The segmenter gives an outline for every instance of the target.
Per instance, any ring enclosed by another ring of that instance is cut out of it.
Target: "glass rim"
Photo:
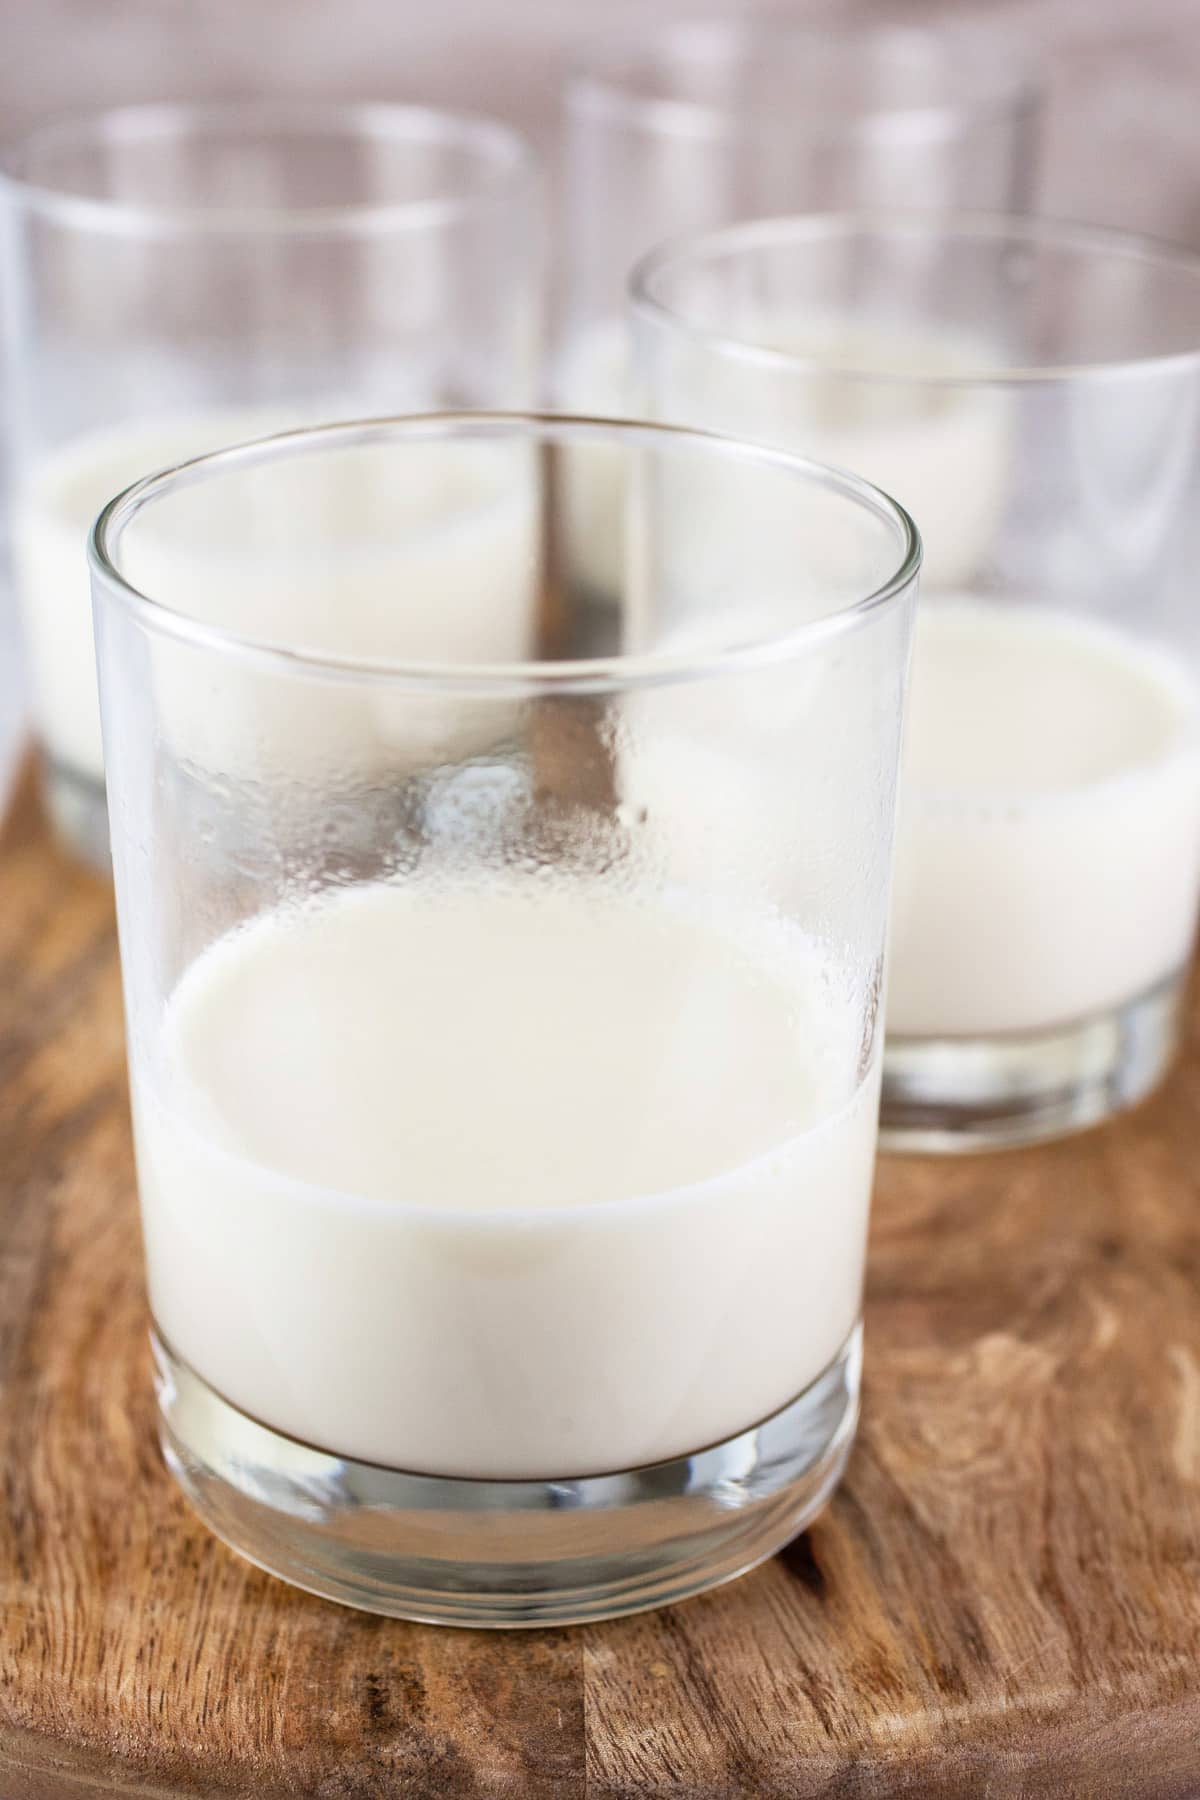
[[[963,123],[1010,112],[1029,113],[1039,105],[1043,89],[1032,60],[976,23],[956,26],[950,34],[917,24],[827,25],[782,19],[693,18],[667,22],[649,30],[626,29],[597,34],[569,63],[565,80],[568,110],[578,106],[666,136],[675,134],[709,138],[779,130],[829,141],[881,137],[899,126],[908,138],[918,133],[932,139],[948,136]],[[907,105],[895,98],[875,107],[807,112],[802,123],[775,112],[749,120],[734,106],[659,93],[637,93],[628,78],[656,50],[669,56],[707,42],[717,49],[807,43],[859,63],[865,48],[898,56],[916,49],[952,72],[946,98]],[[968,68],[982,67],[985,78],[975,91],[965,79]]]
[[[668,325],[712,347],[728,360],[765,368],[809,372],[853,381],[940,389],[1043,385],[1130,376],[1200,363],[1200,253],[1169,241],[1117,228],[1014,213],[904,210],[872,208],[798,214],[746,221],[659,245],[637,261],[628,280],[630,315],[661,327]],[[984,363],[952,371],[917,372],[877,368],[774,348],[692,320],[656,293],[657,278],[677,268],[710,266],[743,250],[901,234],[1006,245],[1014,251],[1042,246],[1087,256],[1137,263],[1185,275],[1197,282],[1197,328],[1194,348],[1115,357],[1089,362],[1039,362],[1009,366]]]
[[[533,186],[540,168],[535,150],[519,131],[498,119],[465,111],[401,101],[282,100],[181,101],[140,103],[69,114],[50,120],[0,146],[0,195],[67,226],[128,236],[370,235],[450,226],[519,186]],[[122,199],[76,191],[23,172],[22,164],[43,150],[147,139],[217,138],[240,129],[252,130],[264,141],[288,132],[363,142],[390,140],[428,146],[457,144],[476,151],[483,174],[479,184],[459,193],[434,194],[407,200],[351,200],[317,205],[251,206],[191,205]]]
[[[465,411],[392,416],[305,427],[214,451],[149,475],[125,488],[103,507],[88,536],[88,559],[93,579],[143,627],[163,636],[235,657],[276,672],[487,696],[593,694],[693,681],[775,665],[854,627],[905,595],[918,574],[922,555],[921,539],[912,518],[900,504],[864,478],[800,455],[701,430],[649,422],[553,413]],[[403,440],[479,441],[507,437],[514,441],[619,441],[633,445],[700,449],[736,462],[775,468],[829,491],[896,530],[899,544],[897,565],[884,582],[858,598],[783,631],[696,654],[624,653],[601,657],[472,663],[349,656],[303,649],[198,620],[139,590],[120,572],[113,541],[146,505],[230,469],[259,466],[287,457]]]

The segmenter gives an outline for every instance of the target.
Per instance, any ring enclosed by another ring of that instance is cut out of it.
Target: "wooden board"
[[[494,1635],[423,1628],[356,1615],[291,1591],[243,1564],[195,1523],[161,1467],[154,1440],[110,892],[49,846],[28,781],[0,846],[0,1467],[0,1791],[6,1800],[73,1800],[73,1796],[460,1796],[624,1800],[640,1796],[1140,1797],[1167,1800],[1200,1794],[1200,1046],[1157,1099],[1123,1122],[1058,1148],[955,1163],[891,1160],[882,1166],[871,1242],[866,1415],[844,1488],[811,1533],[742,1583],[658,1615],[573,1631]]]

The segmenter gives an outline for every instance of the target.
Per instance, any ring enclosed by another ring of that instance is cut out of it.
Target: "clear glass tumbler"
[[[1140,1098],[1163,1077],[1175,1050],[1200,892],[1200,616],[1194,600],[1200,482],[1200,259],[1126,236],[1020,219],[865,214],[769,221],[710,235],[647,260],[634,282],[640,362],[651,414],[786,446],[856,470],[894,491],[916,519],[926,547],[906,755],[892,935],[882,1118],[886,1142],[933,1148],[983,1147],[1055,1135],[1091,1123]]]
[[[769,1554],[813,1516],[837,1482],[856,1426],[861,1278],[877,1125],[880,1003],[902,703],[919,548],[907,515],[869,485],[791,456],[668,428],[468,414],[329,427],[210,456],[139,484],[106,508],[93,535],[93,583],[136,1140],[165,1455],[192,1502],[217,1533],[257,1563],[311,1590],[377,1612],[495,1626],[586,1619],[653,1606],[730,1578]],[[560,530],[572,459],[599,446],[625,459],[630,495],[621,610],[594,608]]]
[[[533,399],[540,351],[540,195],[532,154],[505,126],[401,105],[254,104],[138,107],[45,126],[7,153],[0,175],[9,322],[7,379],[14,567],[51,814],[65,840],[98,864],[109,855],[86,558],[87,531],[100,507],[118,488],[167,463],[298,423],[451,406],[526,406]]]
[[[1025,60],[990,29],[949,23],[930,29],[726,20],[677,23],[598,39],[567,80],[559,214],[562,251],[550,391],[554,404],[578,411],[638,416],[629,391],[625,308],[629,274],[641,256],[673,239],[759,216],[852,206],[1026,209],[1033,195],[1040,88]],[[600,456],[581,461],[570,521],[598,592],[616,585],[617,574],[605,554],[618,539],[612,518],[622,503],[613,463]]]

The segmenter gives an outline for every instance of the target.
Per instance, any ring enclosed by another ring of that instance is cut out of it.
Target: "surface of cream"
[[[726,350],[680,328],[669,342],[661,328],[646,342],[632,372],[625,331],[619,323],[605,320],[582,334],[561,364],[557,390],[564,403],[593,411],[655,417],[785,448],[865,477],[901,503],[916,520],[925,546],[922,582],[925,592],[968,585],[986,559],[1009,492],[1011,408],[1002,387],[970,384],[971,372],[990,363],[986,351],[958,339],[881,326],[871,329],[780,313],[737,325],[736,339],[797,359],[787,364],[737,360]],[[581,450],[572,473],[569,514],[575,558],[593,586],[618,593],[623,582],[624,488],[620,457]]]
[[[978,383],[977,375],[996,361],[986,346],[950,333],[919,332],[906,325],[870,327],[817,317],[811,320],[782,318],[776,323],[766,317],[745,335],[808,368],[794,379],[758,375],[752,405],[737,368],[713,370],[718,389],[730,382],[728,402],[721,391],[711,403],[725,421],[721,428],[791,448],[866,478],[902,504],[918,524],[923,546],[922,593],[970,585],[986,561],[1010,491],[1011,406],[1003,387]]]
[[[158,1325],[176,1352],[237,1406],[283,1432],[344,1454],[402,1468],[464,1476],[536,1478],[617,1470],[685,1453],[738,1432],[787,1403],[831,1362],[857,1320],[878,1100],[877,1074],[859,1075],[860,1020],[834,963],[777,922],[749,928],[686,904],[525,877],[481,888],[426,876],[409,884],[356,887],[262,917],[219,940],[185,971],[168,1004],[159,1067],[149,1071],[134,1027],[135,1119],[152,1304]]]
[[[923,602],[918,611],[908,718],[893,907],[887,1027],[891,1037],[983,1036],[1030,1032],[1078,1021],[1137,997],[1184,966],[1190,953],[1200,890],[1200,692],[1185,666],[1169,654],[1124,632],[1039,606],[961,599]]]
[[[124,539],[122,571],[143,591],[181,613],[260,639],[333,655],[417,661],[521,660],[531,654],[537,579],[536,508],[532,468],[506,468],[466,444],[422,459],[398,452],[394,472],[379,480],[379,455],[306,458],[233,482],[197,486],[143,514]],[[103,768],[86,545],[87,533],[101,506],[131,481],[191,456],[291,427],[295,415],[247,407],[147,423],[82,438],[43,463],[14,502],[14,561],[30,659],[36,724],[51,755],[70,769],[99,781]],[[205,768],[245,775],[305,773],[334,757],[379,763],[409,735],[439,744],[438,728],[418,719],[419,701],[397,723],[392,703],[279,680],[231,663],[220,693],[199,677],[194,652],[160,639],[152,656],[164,734],[180,756]]]

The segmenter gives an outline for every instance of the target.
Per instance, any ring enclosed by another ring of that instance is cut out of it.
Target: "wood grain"
[[[110,892],[49,846],[28,781],[0,846],[0,1457],[0,1788],[5,1800],[72,1800],[76,1796],[485,1796],[574,1797],[875,1796],[1177,1800],[1200,1793],[1200,1211],[1196,1153],[1200,1043],[1163,1093],[1135,1116],[1059,1148],[951,1164],[892,1160],[880,1169],[868,1298],[868,1389],[863,1429],[843,1491],[811,1533],[741,1584],[658,1615],[570,1632],[495,1635],[435,1630],[360,1616],[293,1592],[239,1562],[194,1521],[163,1472],[154,1443]]]

